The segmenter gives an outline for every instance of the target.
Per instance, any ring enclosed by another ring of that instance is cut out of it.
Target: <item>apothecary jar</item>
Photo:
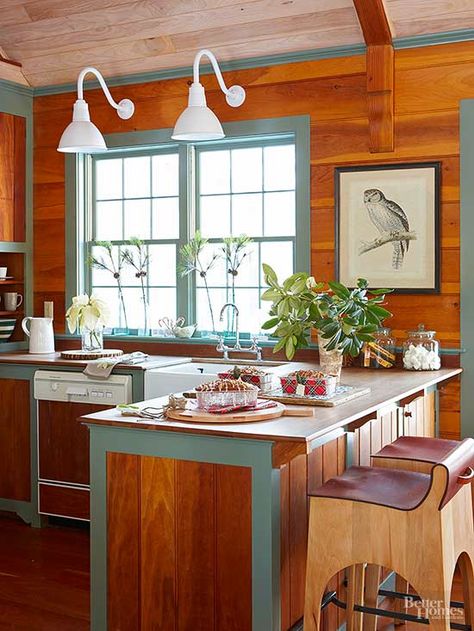
[[[419,324],[417,330],[407,332],[408,336],[406,340],[403,344],[403,364],[405,369],[410,370],[437,370],[441,368],[440,349],[439,341],[435,338],[436,332],[425,330],[424,324]]]

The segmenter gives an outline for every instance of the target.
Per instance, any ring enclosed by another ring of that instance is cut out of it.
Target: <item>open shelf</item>
[[[22,311],[14,311],[0,310],[0,317],[18,318],[24,316],[24,312]]]
[[[1,286],[14,285],[23,285],[24,283],[24,281],[16,279],[12,279],[8,280],[0,280],[0,292],[1,290]]]

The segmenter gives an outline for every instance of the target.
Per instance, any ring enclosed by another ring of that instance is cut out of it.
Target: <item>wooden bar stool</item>
[[[328,582],[338,572],[346,568],[367,563],[391,569],[408,581],[424,601],[437,601],[437,608],[428,612],[431,628],[438,631],[450,629],[450,598],[452,579],[458,559],[465,568],[465,608],[473,617],[474,599],[474,529],[471,491],[468,485],[474,477],[474,471],[470,466],[474,459],[474,439],[466,439],[444,457],[432,469],[431,474],[383,467],[351,467],[342,475],[329,481],[313,493],[310,499],[310,513],[304,625],[305,631],[319,631],[322,599]],[[353,611],[347,610],[348,619],[353,615]]]
[[[404,436],[389,444],[372,456],[372,466],[413,471],[431,474],[434,465],[440,462],[461,444],[458,441],[426,437],[414,437]],[[359,575],[365,570],[360,566],[354,570],[354,580],[356,584],[363,584],[365,588],[362,604],[372,607],[377,606],[380,583],[380,567],[372,565],[368,565],[363,576]],[[377,623],[376,616],[365,614],[363,618],[363,631],[375,631]],[[397,576],[396,583],[396,591],[407,593],[408,585],[401,577]],[[464,585],[466,587],[467,581],[464,575],[465,568],[463,563],[459,563]],[[466,624],[472,624],[469,610],[466,610]],[[474,510],[474,484],[471,484],[472,502]],[[474,462],[470,462],[470,466],[474,468]],[[466,594],[463,595],[466,601]]]

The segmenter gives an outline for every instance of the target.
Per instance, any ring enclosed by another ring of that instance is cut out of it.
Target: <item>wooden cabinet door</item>
[[[8,379],[0,379],[0,498],[23,501],[31,501],[31,466],[30,443],[30,385],[28,380]]]
[[[39,449],[39,479],[86,485],[89,484],[89,435],[87,427],[78,421],[78,417],[105,409],[111,406],[100,406],[83,403],[74,403],[54,401],[39,401],[38,419]]]
[[[385,409],[379,410],[377,414],[374,418],[369,419],[354,431],[353,454],[353,464],[361,466],[371,466],[371,456],[378,452],[381,448],[395,440],[399,434],[399,421],[401,409],[396,406],[392,406]]]
[[[426,436],[425,429],[425,397],[422,395],[414,399],[403,407],[403,435],[408,436],[420,436],[418,437]]]

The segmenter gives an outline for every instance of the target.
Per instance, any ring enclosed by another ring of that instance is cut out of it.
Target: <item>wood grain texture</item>
[[[140,498],[141,511],[139,516],[141,533],[140,539],[141,555],[140,571],[141,597],[140,607],[141,615],[140,631],[175,631],[177,618],[176,613],[177,594],[176,583],[176,526],[175,522],[176,508],[176,462],[169,459],[146,457],[141,457]]]
[[[0,385],[0,496],[7,499],[23,501],[30,501],[31,493],[30,425],[30,385],[28,380],[2,379]]]
[[[107,562],[107,608],[108,630],[113,631],[125,631],[129,629],[140,629],[140,522],[139,518],[140,502],[140,464],[138,456],[108,452],[107,457]]]
[[[242,108],[232,110],[226,106],[212,76],[203,77],[211,106],[222,121],[245,120],[263,117],[310,114],[311,120],[311,272],[324,281],[334,277],[334,169],[338,166],[365,164],[440,160],[442,165],[441,188],[441,294],[433,296],[390,296],[388,303],[395,316],[389,321],[399,339],[404,339],[405,331],[421,321],[436,329],[443,346],[459,346],[459,101],[473,95],[474,42],[395,51],[394,97],[395,101],[394,134],[394,152],[371,153],[367,101],[366,56],[331,59],[225,73],[229,83],[241,83],[247,90],[247,99]],[[64,222],[64,159],[56,150],[58,139],[70,119],[74,94],[60,94],[35,98],[35,210],[34,215],[35,313],[42,313],[42,300],[53,299],[56,304],[56,327],[59,332],[63,328],[65,259]],[[94,121],[104,133],[172,127],[186,100],[186,82],[182,79],[133,85],[133,97],[137,105],[133,123],[113,117],[99,90],[88,91],[87,96]],[[458,401],[450,410],[442,409],[441,426],[454,433],[459,422]],[[210,353],[209,347],[201,351],[184,346],[172,351],[177,354]],[[129,97],[129,87],[113,87],[114,98]],[[437,15],[447,16],[446,6],[439,0],[434,10]],[[399,2],[406,0],[391,0],[386,4],[390,13]],[[415,2],[409,12],[417,12]],[[53,10],[64,11],[56,5]],[[454,0],[457,7],[462,0]]]
[[[394,98],[394,50],[391,44],[383,45],[369,45],[367,51],[367,88],[369,135],[369,148],[372,153],[392,152],[394,148],[394,109],[395,105]]]
[[[362,30],[364,38],[367,46],[378,45],[392,45],[392,34],[385,6],[384,0],[354,0],[354,4]]]
[[[90,514],[90,501],[89,497],[90,493],[88,489],[74,488],[58,486],[44,483],[39,483],[39,513],[84,520],[89,520]]]

